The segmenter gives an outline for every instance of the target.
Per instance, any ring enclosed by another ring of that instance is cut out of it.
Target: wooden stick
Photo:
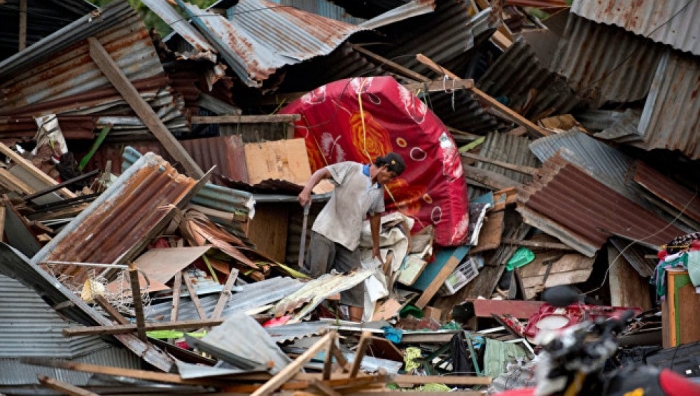
[[[293,377],[309,361],[320,351],[329,347],[330,343],[334,342],[337,336],[337,332],[331,331],[323,337],[290,364],[279,372],[262,386],[253,393],[252,396],[257,396],[268,395],[272,393],[284,383]]]
[[[189,275],[186,271],[182,271],[182,276],[185,283],[191,300],[194,304],[200,318],[204,320],[207,319],[206,313],[202,307],[193,285],[192,281]]]
[[[37,377],[42,384],[50,388],[60,392],[67,395],[74,396],[100,396],[97,394],[73,385],[42,375],[38,375]]]
[[[121,325],[127,325],[131,323],[124,316],[119,313],[117,309],[112,306],[106,298],[101,295],[94,295],[93,298],[98,304],[101,307],[109,314],[111,318]]]
[[[250,123],[281,123],[297,121],[301,119],[301,114],[273,114],[271,115],[250,115],[244,116],[232,115],[210,116],[191,116],[191,124],[227,124]]]
[[[182,280],[182,274],[183,273],[179,272],[174,276],[173,296],[171,312],[170,321],[172,322],[176,322],[178,318],[179,305],[180,301],[181,290]]]
[[[350,372],[350,368],[348,367],[348,363],[347,361],[340,350],[336,347],[334,347],[331,352],[331,353],[336,360],[340,368],[343,373],[348,373]]]
[[[439,383],[447,385],[490,385],[493,380],[489,377],[466,376],[462,375],[429,376],[407,375],[396,375],[391,378],[392,382],[399,384],[418,384]]]
[[[569,251],[574,250],[573,248],[563,243],[543,242],[530,241],[513,239],[509,238],[503,238],[502,241],[503,244],[508,244],[528,247],[537,248],[553,249]]]
[[[226,303],[229,299],[231,295],[231,289],[238,275],[239,271],[235,268],[231,268],[231,271],[223,289],[218,300],[215,308],[210,319],[218,319],[221,315],[225,307]]]
[[[341,393],[338,392],[325,383],[321,381],[317,380],[313,380],[311,383],[311,387],[312,386],[320,391],[324,394],[330,396],[341,396]]]
[[[129,264],[128,276],[129,274],[134,309],[136,317],[138,338],[146,343],[147,339],[145,328],[145,318],[143,308],[143,304],[141,298],[141,294],[138,276],[138,270],[135,264],[133,262]]]
[[[322,379],[325,381],[330,379],[331,375],[333,359],[333,352],[336,348],[335,342],[331,342],[328,347],[325,358],[324,363],[324,367],[322,373]]]
[[[0,242],[4,241],[4,229],[6,214],[6,210],[5,206],[0,205]]]
[[[203,177],[204,173],[163,122],[150,106],[140,95],[138,91],[106,50],[97,38],[88,36],[89,52],[91,58],[109,81],[134,111],[146,126],[159,141],[170,155],[184,167],[189,176],[198,179]]]
[[[137,330],[137,324],[123,324],[125,325],[102,326],[81,326],[65,328],[62,331],[63,336],[68,337],[91,335],[106,335],[127,334]],[[219,325],[225,321],[221,319],[210,320],[207,319],[203,320],[194,320],[170,322],[146,323],[144,327],[146,331],[163,330],[192,329]]]
[[[355,378],[360,369],[363,358],[369,345],[371,344],[372,336],[371,332],[366,331],[362,333],[355,355],[350,372],[350,377]]]
[[[493,164],[503,168],[530,175],[534,175],[539,169],[531,167],[517,165],[493,159],[476,154],[467,152],[464,152],[460,154],[464,157],[477,160],[479,161]]]

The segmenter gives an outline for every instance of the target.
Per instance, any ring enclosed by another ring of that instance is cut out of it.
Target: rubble
[[[700,340],[700,324],[693,314],[700,304],[700,199],[698,195],[698,43],[695,24],[700,8],[666,0],[628,5],[613,1],[475,0],[318,1],[220,0],[206,9],[184,1],[147,0],[143,4],[175,31],[162,38],[126,0],[114,0],[100,9],[78,0],[37,1],[33,11],[54,14],[45,20],[26,10],[26,0],[0,1],[7,39],[0,44],[0,318],[0,394],[229,394],[358,395],[449,391],[464,395],[479,395],[534,385],[533,372],[542,347],[538,334],[570,328],[588,319],[617,317],[630,309],[637,315],[619,338],[622,355],[646,352],[631,364],[652,364],[697,379],[700,375],[692,360]],[[382,263],[373,259],[370,225],[366,220],[361,236],[362,269],[307,279],[298,266],[311,237],[301,230],[316,218],[334,186],[318,184],[307,214],[295,199],[315,170],[346,159],[363,162],[391,151],[400,152],[407,161],[406,173],[386,186],[380,240]],[[353,322],[338,294],[360,284],[365,286],[364,317]],[[578,291],[562,307],[541,301],[543,292],[570,285]]]

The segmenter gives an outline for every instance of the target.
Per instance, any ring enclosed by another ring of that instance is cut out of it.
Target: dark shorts
[[[320,234],[312,231],[310,245],[308,249],[302,272],[307,275],[313,278],[317,278],[329,272],[334,269],[340,273],[346,273],[350,271],[361,267],[361,258],[359,248],[352,251],[339,244],[332,241]],[[341,298],[340,303],[360,307],[364,307],[364,282],[348,290],[341,293]]]

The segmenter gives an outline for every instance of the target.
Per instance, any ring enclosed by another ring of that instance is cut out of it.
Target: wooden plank
[[[0,242],[4,241],[4,229],[5,225],[6,209],[4,205],[0,205]]]
[[[250,123],[277,123],[294,122],[301,119],[301,114],[273,114],[271,115],[231,115],[209,116],[191,116],[191,124],[227,124]]]
[[[609,244],[608,251],[609,282],[611,301],[611,306],[635,306],[640,307],[643,311],[652,310],[651,297],[648,285],[649,283],[648,278],[643,278],[619,252],[615,247]]]
[[[59,184],[56,180],[52,178],[35,166],[29,161],[24,158],[4,144],[0,143],[0,152],[6,156],[18,166],[22,167],[25,170],[48,185],[55,185]],[[77,198],[77,196],[69,190],[65,188],[61,188],[60,193],[67,198]]]
[[[475,314],[477,317],[490,318],[492,314],[500,315],[505,314],[510,314],[519,319],[529,319],[532,315],[538,311],[544,302],[538,301],[503,300],[477,299],[470,299],[467,301],[473,305]]]
[[[483,162],[490,163],[503,168],[515,171],[521,173],[529,175],[533,175],[538,172],[538,168],[517,165],[489,158],[481,155],[468,152],[464,152],[460,154],[464,157],[476,160]]]
[[[465,175],[468,179],[484,185],[495,190],[500,190],[512,187],[521,188],[522,184],[499,173],[466,165],[463,161],[463,166]]]
[[[100,396],[97,394],[73,385],[42,375],[40,375],[37,377],[41,384],[67,395],[74,396]]]
[[[191,278],[187,272],[183,270],[182,276],[189,294],[191,300],[195,307],[200,319],[204,320],[208,318],[202,306],[194,288]]]
[[[366,352],[368,347],[372,340],[372,336],[371,332],[364,331],[362,334],[357,348],[355,352],[355,356],[351,367],[350,374],[350,378],[355,378],[360,370],[361,364]]]
[[[19,178],[6,170],[6,169],[0,167],[0,183],[5,187],[12,191],[14,191],[21,194],[28,195],[34,194],[37,191]]]
[[[91,335],[108,335],[125,334],[134,332],[137,328],[137,324],[129,324],[125,325],[101,326],[79,326],[62,329],[63,336],[68,337]],[[146,323],[144,327],[146,331],[161,330],[196,329],[204,327],[217,326],[225,321],[222,319],[208,319],[204,320],[194,320],[170,322]]]
[[[128,274],[130,281],[131,291],[133,303],[137,324],[137,334],[139,339],[147,343],[147,338],[145,328],[145,318],[141,296],[141,291],[138,276],[138,269],[134,263],[130,263],[129,266]]]
[[[322,381],[316,380],[312,380],[314,381],[311,381],[310,385],[315,388],[322,392],[324,394],[330,396],[340,396],[341,394]]]
[[[245,233],[247,237],[255,246],[257,250],[263,252],[276,261],[282,263],[285,261],[288,237],[288,230],[290,205],[280,204],[275,203],[265,204],[257,203],[255,209],[255,217],[248,221],[248,226]]]
[[[571,247],[567,245],[562,243],[544,242],[533,241],[527,240],[520,240],[505,238],[502,241],[503,244],[509,244],[533,248],[550,249],[570,251],[576,250]]]
[[[174,279],[173,294],[171,313],[170,318],[171,322],[176,322],[178,318],[179,307],[181,291],[182,281],[182,274],[181,272],[176,275]]]
[[[448,277],[456,268],[461,259],[453,256],[448,259],[448,260],[444,266],[431,282],[430,286],[423,292],[418,300],[415,304],[418,308],[422,308],[426,306],[435,295]]]
[[[27,0],[20,0],[19,7],[19,23],[18,50],[19,52],[23,51],[26,47],[27,41]],[[0,2],[1,3],[5,2]]]
[[[272,393],[299,372],[307,362],[311,360],[321,350],[329,348],[330,344],[334,342],[337,336],[336,332],[329,332],[290,364],[279,372],[262,386],[252,393],[252,396],[257,396],[268,395]]]
[[[226,303],[229,299],[231,295],[231,289],[234,283],[238,276],[239,270],[232,267],[229,275],[222,291],[220,295],[214,310],[210,319],[219,319],[224,309]]]
[[[110,316],[114,320],[121,325],[126,325],[131,323],[125,317],[118,312],[116,308],[112,306],[106,298],[98,294],[94,294],[93,298]]]
[[[333,350],[337,348],[334,339],[329,345],[325,357],[324,362],[324,366],[322,372],[322,379],[325,381],[330,379],[332,373],[333,357]]]
[[[88,37],[90,57],[138,116],[174,159],[182,165],[189,176],[198,179],[203,177],[204,173],[172,134],[154,111],[143,99],[139,93],[96,37]]]
[[[425,92],[450,92],[455,90],[470,89],[473,87],[474,83],[472,79],[459,79],[457,80],[451,80],[447,81],[443,80],[429,80],[425,82],[411,83],[402,84],[403,87],[412,92],[415,92],[419,90]],[[469,134],[465,133],[466,136],[477,136]]]

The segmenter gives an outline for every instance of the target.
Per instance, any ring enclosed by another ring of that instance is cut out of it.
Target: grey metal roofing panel
[[[627,0],[577,0],[572,4],[571,12],[593,21],[600,23],[619,26],[638,35],[648,37],[656,42],[670,45],[674,48],[684,52],[690,52],[696,55],[700,55],[700,25],[698,21],[700,14],[700,2],[689,0],[643,0],[631,2]]]
[[[192,54],[187,54],[186,57],[190,59],[206,59],[212,62],[216,62],[216,50],[210,44],[187,20],[183,19],[179,13],[165,0],[142,0],[142,3],[154,12],[176,32],[192,46],[194,50]]]
[[[428,13],[433,12],[435,8],[435,0],[413,0],[413,1],[388,11],[362,23],[359,25],[368,29],[373,29],[410,18]]]
[[[654,45],[651,40],[642,38],[617,27],[598,24],[572,14],[570,14],[564,34],[560,40],[556,54],[549,68],[556,73],[565,77],[574,91],[583,98],[591,101],[595,109],[607,102],[630,102],[642,99],[648,94],[657,64],[665,49],[659,45]]]
[[[59,316],[57,312],[38,296],[36,291],[28,288],[12,278],[0,275],[0,320],[0,358],[40,357],[69,359],[81,354],[107,347],[106,343],[96,336],[86,337],[66,338],[61,333],[64,328],[70,327],[69,323]]]
[[[475,94],[467,90],[458,90],[451,92],[430,92],[427,99],[423,99],[444,124],[457,129],[474,134],[483,134],[494,131],[502,131],[507,129],[507,124],[493,114],[486,108],[482,107]]]
[[[536,168],[541,164],[536,157],[531,153],[529,148],[530,140],[526,137],[519,137],[504,133],[492,132],[487,135],[485,140],[480,147],[480,155],[488,158],[517,165]],[[532,177],[526,174],[510,170],[485,162],[477,161],[476,166],[477,168],[501,174],[509,178],[522,184],[530,181]]]
[[[221,317],[225,318],[237,312],[243,312],[273,303],[300,289],[304,285],[300,281],[290,278],[275,277],[232,289],[233,293],[226,304]],[[172,302],[167,301],[162,303],[153,304],[145,309],[147,317],[153,319],[162,315],[167,322],[170,317]],[[190,320],[199,319],[195,306],[189,299],[183,299],[180,303],[178,315],[178,320]],[[219,296],[218,294],[200,297],[200,304],[209,317],[216,306]]]
[[[80,298],[50,275],[30,261],[15,249],[5,244],[0,242],[0,274],[17,280],[24,285],[36,291],[46,303],[53,307],[60,305],[64,306],[60,312],[69,319],[85,325],[111,325],[112,321],[104,317],[84,302]],[[156,367],[166,372],[170,371],[174,364],[173,360],[167,355],[150,345],[139,340],[134,334],[123,334],[113,336],[135,354]]]
[[[650,93],[646,101],[638,129],[641,133],[644,141],[638,145],[648,150],[660,148],[679,151],[689,158],[694,159],[700,158],[700,102],[698,96],[700,73],[698,58],[684,54],[668,51],[663,57],[658,67]]]
[[[320,55],[325,55],[331,52],[352,34],[363,29],[353,25],[309,13],[289,7],[285,7],[263,0],[243,0],[229,10],[231,15],[230,20],[200,9],[181,0],[177,0],[179,4],[245,84],[254,87],[258,87],[281,67],[298,63]]]
[[[550,60],[541,60],[531,45],[523,39],[518,39],[491,65],[487,71],[477,82],[478,87],[493,97],[506,97],[509,101],[509,108],[522,108],[530,100],[531,90],[535,90],[536,96],[523,115],[527,117],[536,116],[548,110],[554,110],[554,114],[564,114],[583,104],[582,99],[572,91],[564,79],[547,68]]]
[[[329,322],[313,321],[308,322],[303,322],[281,326],[267,327],[266,330],[275,342],[280,343],[310,336],[320,335],[323,330],[329,328]]]

